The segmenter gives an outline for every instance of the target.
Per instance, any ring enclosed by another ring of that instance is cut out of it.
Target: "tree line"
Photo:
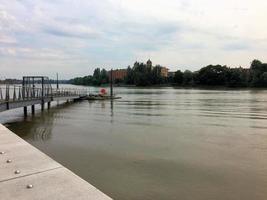
[[[77,77],[73,79],[70,80],[70,83],[76,85],[80,85],[95,86],[99,86],[110,83],[109,82],[109,79],[107,70],[103,69],[101,70],[100,68],[96,68],[94,71],[93,75],[90,75],[82,77]]]
[[[193,72],[189,70],[182,71],[178,70],[167,77],[163,77],[161,73],[161,66],[150,67],[143,63],[135,63],[133,67],[128,66],[126,77],[122,80],[115,80],[114,79],[115,83],[128,85],[145,86],[161,85],[165,84],[177,86],[214,86],[237,87],[267,87],[267,63],[263,63],[258,60],[253,60],[251,64],[250,68],[231,68],[226,66],[218,65],[209,65],[198,70]],[[92,76],[88,76],[75,78],[71,80],[71,84],[82,85],[91,85],[98,86],[109,83],[108,72],[104,69],[100,70],[98,67],[94,72]]]
[[[131,85],[142,86],[159,85],[168,83],[168,79],[167,78],[162,76],[161,73],[161,69],[162,67],[158,65],[154,67],[148,66],[145,64],[136,62],[132,69],[129,65],[127,69],[127,74],[124,80],[123,81],[124,84]]]

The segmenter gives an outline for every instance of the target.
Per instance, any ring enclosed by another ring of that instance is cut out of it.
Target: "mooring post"
[[[27,106],[25,106],[24,109],[24,117],[27,117]]]
[[[25,77],[23,77],[22,88],[22,98],[24,101],[25,95]]]
[[[59,85],[58,76],[58,72],[57,75],[57,83],[56,81],[57,85],[57,89],[59,89]]]
[[[41,93],[42,91],[42,99],[41,106],[41,110],[44,111],[44,79],[42,76],[42,82],[41,80],[42,88],[41,86],[42,90]]]
[[[49,102],[47,103],[48,109],[49,110],[51,106],[51,102]]]
[[[32,113],[34,116],[35,112],[35,105],[32,105],[31,108]]]

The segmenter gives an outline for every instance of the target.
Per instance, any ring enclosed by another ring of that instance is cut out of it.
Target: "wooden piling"
[[[41,111],[45,111],[44,110],[45,105],[43,100],[42,99],[41,107]]]
[[[35,105],[32,105],[31,108],[32,113],[34,116],[35,112]]]
[[[24,109],[24,117],[27,117],[27,106],[25,106]]]

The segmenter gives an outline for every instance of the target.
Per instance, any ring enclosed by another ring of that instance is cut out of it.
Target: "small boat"
[[[98,94],[96,95],[91,94],[89,95],[84,99],[89,100],[110,100],[121,99],[121,97],[114,96],[110,96]]]

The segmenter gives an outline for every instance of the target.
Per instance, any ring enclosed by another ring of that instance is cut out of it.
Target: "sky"
[[[167,67],[172,71],[189,69],[193,71],[210,64],[220,64],[232,67],[248,67],[253,59],[258,59],[267,63],[267,0],[151,0],[0,0],[0,79],[9,78],[20,78],[24,75],[45,75],[53,79],[58,72],[61,79],[65,79],[92,74],[95,67],[110,69],[124,68],[136,61],[145,62],[150,58],[155,65],[159,64]]]

